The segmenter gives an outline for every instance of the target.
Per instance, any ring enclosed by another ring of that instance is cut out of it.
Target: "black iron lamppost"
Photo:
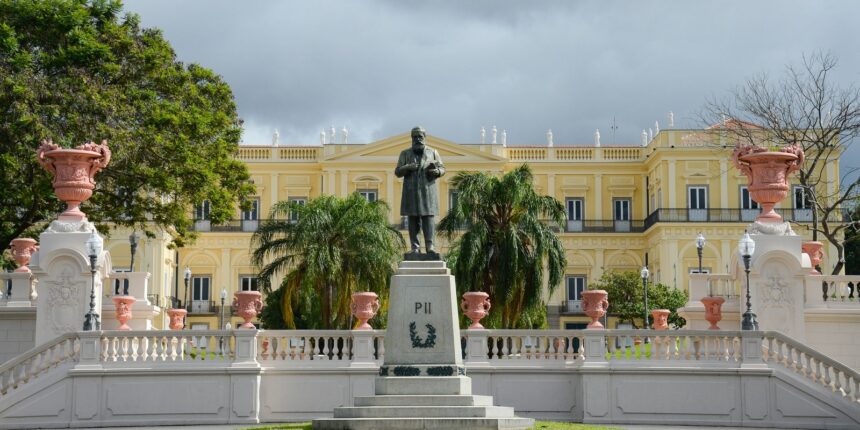
[[[647,266],[643,266],[643,267],[640,273],[643,284],[644,296],[644,313],[643,328],[647,330],[648,328],[648,298],[647,294],[648,290],[647,283],[650,273]],[[647,335],[644,340],[647,344],[649,341]]]
[[[139,237],[134,230],[129,237],[130,249],[131,257],[130,262],[130,266],[129,271],[134,272],[134,259],[138,244],[139,244]]]
[[[738,250],[743,260],[746,277],[746,310],[743,314],[742,325],[742,330],[758,330],[758,324],[756,320],[756,315],[752,312],[751,301],[749,272],[750,274],[750,261],[755,249],[755,243],[751,238],[746,230],[738,245]]]
[[[696,237],[696,242],[698,257],[698,273],[701,274],[702,272],[702,261],[703,251],[705,243],[705,238],[700,231]]]
[[[226,288],[222,288],[220,295],[221,306],[219,314],[219,330],[224,329],[224,309],[225,301],[227,296],[227,292]],[[223,350],[223,337],[219,337],[219,350]]]
[[[96,231],[93,231],[86,242],[86,247],[89,255],[91,270],[91,281],[92,285],[90,299],[90,307],[89,311],[85,316],[83,327],[83,331],[93,331],[100,330],[100,317],[95,308],[95,295],[94,291],[95,285],[96,264],[103,249],[103,241]]]
[[[190,313],[189,302],[189,282],[191,278],[192,274],[191,270],[187,265],[184,271],[185,296],[184,297],[185,301],[184,306]]]

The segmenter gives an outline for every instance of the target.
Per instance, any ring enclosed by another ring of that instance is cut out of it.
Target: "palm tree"
[[[564,206],[553,197],[537,195],[533,187],[533,175],[528,165],[523,165],[499,178],[485,173],[460,172],[451,182],[458,193],[457,201],[440,223],[439,228],[453,244],[448,259],[451,264],[459,286],[465,291],[483,291],[490,295],[495,305],[492,309],[503,328],[513,328],[519,326],[521,316],[532,313],[544,306],[542,291],[545,269],[549,276],[548,282],[550,295],[562,280],[566,262],[565,250],[559,238],[545,219],[562,226],[565,219]],[[489,320],[494,321],[492,312]]]
[[[351,293],[358,291],[374,291],[382,297],[387,297],[389,279],[405,245],[401,234],[387,222],[389,207],[384,201],[370,202],[355,193],[344,199],[332,196],[324,196],[311,200],[305,205],[290,201],[282,201],[275,204],[270,213],[270,220],[263,223],[252,238],[252,261],[259,269],[258,277],[265,292],[272,292],[271,279],[280,274],[286,274],[281,285],[281,312],[286,328],[349,328]]]

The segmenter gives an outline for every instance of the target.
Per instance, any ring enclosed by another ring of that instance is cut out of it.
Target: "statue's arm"
[[[442,160],[437,151],[434,150],[434,155],[437,173],[437,177],[440,177],[444,175],[446,171],[443,163]]]
[[[394,172],[396,177],[400,178],[404,176],[410,172],[406,169],[404,169],[404,165],[406,164],[406,156],[405,158],[403,153],[399,157],[397,165]]]

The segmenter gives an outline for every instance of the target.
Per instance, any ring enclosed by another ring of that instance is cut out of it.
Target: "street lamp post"
[[[130,253],[131,255],[129,271],[134,272],[134,262],[135,254],[137,249],[139,237],[134,230],[129,237],[130,249]]]
[[[698,257],[698,273],[701,274],[702,272],[702,261],[703,251],[705,243],[705,238],[700,231],[696,237],[696,242]]]
[[[221,306],[219,314],[219,330],[224,329],[224,309],[225,301],[227,297],[227,292],[226,288],[222,288],[220,295]],[[223,350],[223,337],[219,337],[219,350]]]
[[[95,308],[95,292],[94,294],[96,266],[98,259],[103,249],[103,240],[94,229],[86,243],[86,247],[89,255],[91,270],[91,281],[92,285],[90,299],[90,307],[89,311],[85,316],[83,327],[83,331],[92,331],[101,330],[100,317]]]
[[[187,265],[184,271],[185,294],[184,295],[184,306],[186,310],[190,312],[190,308],[188,307],[189,301],[189,282],[191,278],[192,274],[191,270]]]
[[[650,273],[647,266],[643,266],[643,267],[640,273],[643,284],[644,296],[644,313],[643,328],[647,330],[648,328],[648,300],[647,291],[648,293],[647,283]],[[650,341],[646,335],[644,342],[647,343]]]
[[[753,313],[751,305],[750,284],[750,280],[749,276],[750,270],[750,261],[755,249],[755,242],[751,238],[746,230],[738,245],[738,250],[743,260],[746,277],[746,310],[743,314],[742,325],[742,330],[758,330],[758,325],[755,313]]]

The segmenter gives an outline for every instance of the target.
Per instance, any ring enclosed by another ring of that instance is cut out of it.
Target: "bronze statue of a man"
[[[436,150],[425,145],[426,132],[421,126],[411,129],[412,146],[400,153],[395,171],[395,176],[404,178],[401,202],[401,216],[407,216],[411,250],[410,254],[414,256],[420,252],[420,245],[418,239],[418,231],[423,231],[426,252],[430,256],[438,258],[433,243],[435,231],[434,217],[439,213],[438,190],[437,179],[445,174],[445,169],[440,156]]]

